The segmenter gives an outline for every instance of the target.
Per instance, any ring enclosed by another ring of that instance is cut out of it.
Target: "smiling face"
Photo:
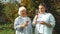
[[[41,5],[40,5],[39,6],[39,13],[43,14],[43,12],[44,14],[46,9],[45,6]]]
[[[26,16],[26,10],[22,10],[20,13],[20,14],[22,17]]]

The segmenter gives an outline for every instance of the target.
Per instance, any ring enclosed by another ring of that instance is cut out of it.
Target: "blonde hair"
[[[27,9],[23,6],[21,7],[20,7],[18,11],[18,15],[20,15],[20,13],[22,10],[26,10]]]

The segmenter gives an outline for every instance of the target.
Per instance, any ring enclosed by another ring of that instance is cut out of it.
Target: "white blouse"
[[[37,24],[36,25],[35,30],[35,34],[41,33],[44,34],[52,34],[53,29],[55,25],[55,20],[52,14],[50,13],[46,13],[42,14],[38,14]],[[46,26],[48,25],[43,25],[39,23],[42,21],[43,21],[47,23],[49,23],[53,26],[51,27]],[[35,22],[35,20],[32,21]]]
[[[22,17],[20,16],[16,18],[14,24],[14,29],[16,30],[16,34],[32,34],[32,30],[31,21],[29,17]],[[29,21],[28,26],[26,27],[22,30],[20,29],[20,25],[22,25],[25,21]]]

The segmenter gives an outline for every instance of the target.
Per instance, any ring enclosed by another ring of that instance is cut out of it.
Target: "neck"
[[[22,17],[27,17],[25,16],[19,15]]]
[[[40,14],[44,14],[46,12],[40,12]]]

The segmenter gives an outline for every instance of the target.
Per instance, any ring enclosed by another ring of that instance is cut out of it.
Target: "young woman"
[[[35,15],[35,17],[33,21],[33,25],[35,26],[35,34],[52,34],[53,29],[55,25],[55,20],[52,14],[51,13],[47,13],[46,11],[46,7],[44,3],[40,3],[39,6],[39,11],[37,15]]]

